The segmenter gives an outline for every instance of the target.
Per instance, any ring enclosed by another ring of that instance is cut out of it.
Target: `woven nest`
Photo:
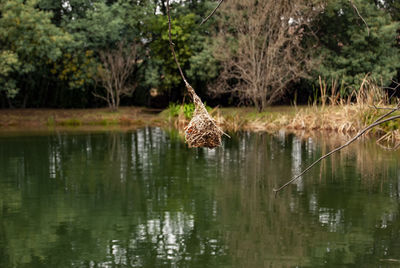
[[[192,119],[189,123],[185,128],[185,138],[187,143],[189,147],[204,147],[213,148],[217,147],[221,145],[221,137],[224,133],[217,125],[215,121],[208,113],[203,104],[201,100],[195,93],[192,87],[187,84],[187,88],[190,94],[192,95],[195,108]]]

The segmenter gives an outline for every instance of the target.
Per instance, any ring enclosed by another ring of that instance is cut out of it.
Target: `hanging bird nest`
[[[190,86],[185,77],[179,63],[177,59],[172,40],[171,27],[172,29],[171,19],[170,15],[169,0],[167,0],[168,29],[170,49],[171,49],[173,56],[179,70],[181,77],[185,84],[187,89],[193,100],[195,106],[195,110],[192,118],[188,125],[185,128],[185,139],[189,147],[204,147],[213,148],[217,147],[221,145],[221,136],[224,134],[230,137],[222,131],[217,125],[215,121],[208,113],[201,100],[197,95],[192,87]]]
[[[186,82],[186,86],[189,92],[192,97],[195,108],[192,119],[189,123],[185,128],[185,139],[189,147],[204,147],[213,148],[217,147],[221,145],[221,137],[224,133],[226,135],[217,125],[215,120],[209,115],[204,105],[191,86]]]

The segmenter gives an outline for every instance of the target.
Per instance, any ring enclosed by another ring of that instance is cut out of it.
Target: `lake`
[[[272,189],[286,182],[323,154],[344,142],[338,138],[288,135],[282,131],[273,135],[265,133],[240,133],[224,139],[222,147],[215,149],[189,149],[176,132],[153,128],[145,128],[129,132],[54,132],[0,135],[0,267],[322,267],[352,266],[357,267],[400,267],[400,153],[381,149],[373,140],[361,140],[319,164],[292,185],[275,196]]]

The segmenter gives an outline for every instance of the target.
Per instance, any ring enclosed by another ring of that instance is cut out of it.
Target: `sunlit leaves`
[[[55,75],[62,81],[67,81],[70,88],[78,88],[83,89],[84,86],[88,84],[94,83],[93,77],[94,77],[97,71],[99,64],[94,57],[92,50],[88,50],[83,53],[66,53],[57,61],[53,63],[53,67],[50,72]]]
[[[18,76],[33,72],[40,66],[50,61],[55,61],[60,57],[62,53],[61,49],[66,43],[71,41],[71,36],[61,30],[51,23],[51,13],[40,11],[35,8],[36,1],[9,0],[0,4],[0,10],[2,15],[0,18],[0,43],[2,46],[0,52],[1,57],[5,57],[5,60],[0,70],[0,75],[4,81],[0,81],[0,90],[5,90],[10,98],[15,96],[18,90],[17,81]]]

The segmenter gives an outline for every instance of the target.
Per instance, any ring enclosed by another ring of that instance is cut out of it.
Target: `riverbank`
[[[264,131],[273,132],[283,129],[295,132],[300,131],[335,132],[343,134],[349,134],[354,133],[365,127],[387,111],[385,110],[372,108],[366,105],[339,105],[335,106],[278,106],[270,107],[260,114],[253,108],[217,108],[210,111],[211,115],[216,119],[226,132],[234,132],[242,130],[251,131]],[[117,113],[105,108],[99,109],[18,109],[0,110],[0,130],[41,130],[57,128],[74,130],[79,129],[92,130],[103,129],[132,129],[145,126],[175,127],[182,130],[189,120],[185,113],[172,114],[170,110],[159,110],[140,107],[121,107]],[[394,121],[373,129],[374,133],[386,139],[400,139],[399,121]]]
[[[0,110],[0,129],[15,128],[41,129],[51,127],[102,127],[131,126],[160,125],[162,120],[158,115],[162,110],[156,110],[138,107],[122,107],[118,112],[111,112],[108,108],[92,109],[12,109]]]
[[[372,123],[381,116],[388,112],[389,106],[383,109],[379,109],[366,105],[351,105],[303,106],[282,106],[270,107],[265,112],[260,113],[250,108],[229,108],[215,109],[210,112],[226,132],[235,132],[240,130],[253,131],[262,131],[275,132],[279,130],[284,129],[289,132],[319,132],[324,133],[328,132],[349,135],[356,133]],[[386,140],[389,143],[400,139],[399,120],[395,121],[391,121],[376,127],[367,133],[376,135],[382,141]],[[187,123],[187,118],[183,123],[179,120],[183,116],[178,116],[175,120],[175,125],[179,128]],[[395,112],[391,116],[400,114],[400,112]]]

